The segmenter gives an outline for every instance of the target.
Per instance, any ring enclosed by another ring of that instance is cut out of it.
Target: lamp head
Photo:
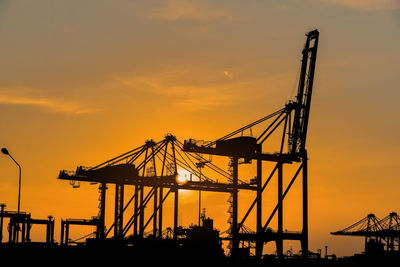
[[[1,151],[3,154],[8,155],[9,155],[9,153],[7,149],[6,148],[2,148]]]

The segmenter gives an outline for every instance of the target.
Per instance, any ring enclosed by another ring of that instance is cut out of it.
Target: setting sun
[[[178,169],[177,182],[180,184],[184,184],[191,180],[192,180],[192,175],[189,171],[182,169]]]

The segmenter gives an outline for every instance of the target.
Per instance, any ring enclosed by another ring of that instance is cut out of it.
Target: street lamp
[[[15,159],[11,156],[9,152],[6,148],[2,148],[1,151],[3,154],[7,155],[16,163],[19,168],[19,181],[18,198],[18,215],[20,212],[20,201],[21,185],[21,167]]]

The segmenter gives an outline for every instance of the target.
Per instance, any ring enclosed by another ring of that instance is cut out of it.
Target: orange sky
[[[88,218],[97,215],[97,186],[82,185],[80,189],[72,189],[67,183],[56,179],[60,169],[74,170],[77,165],[92,166],[143,144],[146,139],[161,140],[166,133],[172,133],[182,140],[190,138],[213,140],[283,107],[284,103],[294,96],[305,33],[316,28],[321,32],[308,138],[310,189],[310,249],[314,251],[328,245],[329,251],[338,255],[350,255],[363,249],[363,239],[332,236],[328,234],[354,223],[371,212],[382,218],[399,208],[398,187],[399,137],[398,85],[400,53],[400,6],[397,0],[343,1],[339,0],[231,1],[185,1],[177,0],[155,1],[39,1],[1,1],[0,6],[0,25],[2,58],[0,76],[1,147],[7,147],[22,167],[22,189],[21,208],[36,217],[55,216],[57,241],[61,218]],[[16,210],[17,203],[18,169],[12,161],[3,156],[0,161],[0,202],[6,203],[9,210]],[[215,218],[217,229],[226,230],[227,195],[210,194],[205,194],[208,215]],[[182,198],[180,224],[196,223],[196,193],[186,193]],[[289,205],[285,218],[289,226],[295,223],[299,210]],[[76,229],[76,238],[89,231]],[[41,238],[41,229],[33,237]],[[252,198],[244,196],[244,204]]]

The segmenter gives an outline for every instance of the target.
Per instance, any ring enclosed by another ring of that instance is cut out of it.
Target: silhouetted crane
[[[133,225],[133,238],[144,238],[144,231],[148,224],[153,220],[153,237],[163,238],[163,203],[170,193],[174,193],[174,239],[177,239],[178,221],[178,193],[180,189],[229,193],[230,199],[231,226],[229,231],[231,244],[231,255],[236,258],[239,248],[239,241],[255,242],[256,256],[261,258],[263,243],[271,241],[276,241],[278,255],[283,258],[283,240],[300,240],[304,257],[308,257],[308,178],[306,141],[319,36],[319,32],[315,30],[306,34],[306,42],[302,52],[302,58],[298,89],[296,99],[288,102],[285,107],[275,112],[212,142],[201,143],[191,138],[182,143],[174,136],[169,134],[160,142],[149,140],[143,145],[91,168],[79,167],[73,172],[61,171],[58,179],[96,183],[100,183],[99,228],[98,239],[105,239],[112,229],[114,229],[114,239],[123,239]],[[302,199],[303,215],[301,232],[283,231],[283,201],[296,179],[302,172]],[[278,176],[278,198],[275,208],[264,225],[262,219],[262,194],[276,172]],[[105,204],[107,184],[115,184],[115,212],[113,225],[105,232]],[[256,192],[257,196],[242,220],[238,221],[238,190],[247,190]],[[257,176],[249,182],[239,179],[238,172],[239,159],[244,159],[243,163],[249,163],[253,160],[257,160]],[[263,145],[279,127],[283,128],[280,145],[276,153],[263,153]],[[230,170],[226,171],[204,158],[202,154],[230,157]],[[283,187],[283,168],[284,164],[299,164],[285,191]],[[264,122],[270,122],[257,138],[237,135]],[[257,231],[253,232],[243,224],[255,205],[257,210]],[[267,161],[277,163],[263,185],[262,176],[262,161]],[[125,205],[124,196],[124,185],[131,185],[135,187],[134,194]],[[133,201],[135,212],[125,225],[123,219],[124,212]],[[145,206],[153,199],[153,212],[145,224]],[[276,213],[278,214],[278,230],[274,231],[267,227]],[[190,179],[180,179],[178,168],[188,171]],[[205,167],[212,175],[205,175]],[[164,196],[164,189],[169,190]]]
[[[333,235],[358,236],[365,237],[365,252],[367,253],[373,250],[380,249],[388,251],[399,251],[400,229],[400,219],[397,213],[393,212],[389,214],[389,215],[382,219],[377,218],[374,214],[369,214],[364,218],[352,225],[342,230],[330,233]]]
[[[145,230],[153,220],[153,235],[162,238],[163,226],[163,204],[170,193],[174,193],[174,231],[178,226],[178,193],[180,189],[202,191],[224,192],[228,193],[233,191],[233,185],[228,182],[230,174],[196,153],[187,153],[181,150],[183,145],[174,135],[168,134],[162,141],[158,142],[151,140],[146,141],[144,145],[127,152],[91,168],[80,166],[73,172],[62,170],[59,175],[59,179],[73,181],[89,182],[93,184],[99,183],[100,199],[98,220],[100,232],[99,239],[105,239],[114,228],[114,239],[124,238],[133,225],[133,236],[144,237]],[[107,184],[115,184],[115,206],[114,222],[105,233],[105,199]],[[135,194],[125,204],[124,197],[124,188],[127,184],[135,187]],[[133,203],[134,205],[134,214],[124,225],[123,218],[124,211]],[[145,223],[145,208],[153,198],[153,212]],[[239,189],[255,191],[256,187],[242,181],[240,181]],[[188,174],[193,174],[194,178],[188,177],[179,177],[179,170],[183,170]],[[212,173],[213,179],[200,170],[205,168]],[[164,189],[168,189],[168,193],[164,194]],[[198,168],[200,162],[202,169]],[[145,188],[150,188],[146,193]],[[220,177],[219,181],[214,178]]]
[[[307,158],[306,141],[313,85],[319,36],[319,32],[315,30],[306,34],[307,38],[302,54],[302,60],[297,95],[295,100],[288,102],[285,107],[271,114],[226,135],[212,142],[200,143],[193,139],[185,140],[183,147],[184,151],[227,157],[231,159],[230,165],[232,169],[232,183],[234,187],[231,200],[232,205],[231,209],[232,215],[230,235],[232,242],[232,257],[239,253],[239,240],[251,240],[256,241],[256,256],[261,257],[264,242],[276,241],[278,256],[283,258],[283,239],[301,240],[303,254],[306,258],[308,251],[308,221]],[[283,233],[283,200],[302,169],[303,175],[303,228],[301,233]],[[238,223],[238,167],[239,159],[244,159],[244,163],[250,163],[252,159],[257,161],[257,175],[256,179],[257,189],[257,196],[242,221]],[[278,171],[278,203],[266,223],[262,226],[262,193],[277,169]],[[274,153],[264,153],[262,146],[280,126],[283,128],[281,140],[278,152]],[[240,234],[239,230],[255,205],[257,205],[257,229],[255,234],[244,233]],[[301,163],[285,191],[283,191],[283,164]],[[264,122],[270,122],[258,137],[244,136],[237,136],[245,131]],[[262,161],[276,162],[276,165],[264,184],[262,184]],[[267,231],[268,226],[277,211],[278,213],[278,227],[277,232]],[[285,151],[286,143],[288,145]]]

